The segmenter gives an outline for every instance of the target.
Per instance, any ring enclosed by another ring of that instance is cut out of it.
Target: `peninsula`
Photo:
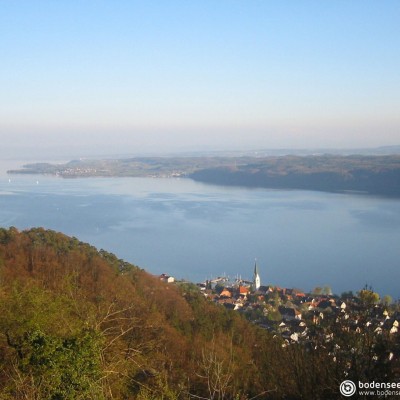
[[[239,186],[259,188],[312,190],[332,192],[358,192],[368,194],[400,197],[400,155],[335,155],[327,154],[301,156],[295,155],[258,157],[254,156],[168,157],[139,157],[119,159],[102,159],[98,160],[86,159],[75,160],[62,164],[38,163],[24,165],[22,169],[7,171],[11,174],[48,174],[60,176],[65,178],[84,177],[151,177],[160,178],[183,177],[210,184]]]

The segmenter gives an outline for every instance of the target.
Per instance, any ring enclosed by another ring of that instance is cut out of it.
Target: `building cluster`
[[[198,285],[205,297],[220,305],[242,313],[249,319],[275,336],[282,339],[282,347],[300,343],[315,348],[322,346],[330,349],[334,359],[341,354],[347,355],[357,349],[353,348],[341,348],[338,338],[347,334],[356,337],[364,337],[384,338],[391,343],[390,351],[386,350],[384,356],[389,361],[393,359],[400,359],[400,310],[396,307],[374,301],[373,297],[368,300],[368,295],[365,300],[360,294],[356,295],[350,293],[340,297],[332,294],[329,289],[316,293],[306,293],[301,290],[262,285],[256,264],[252,282],[240,280],[232,282],[225,278],[221,278]],[[373,361],[383,356],[371,351]],[[366,294],[375,294],[371,291],[366,290]]]
[[[282,347],[297,344],[302,344],[316,348],[320,346],[329,350],[333,358],[347,356],[353,352],[358,351],[356,347],[344,347],[340,344],[340,338],[346,335],[361,338],[373,338],[371,343],[382,338],[381,343],[385,341],[390,344],[380,355],[378,350],[371,349],[370,353],[372,362],[384,357],[387,363],[393,360],[400,360],[400,308],[396,305],[391,305],[378,302],[374,292],[368,289],[360,291],[356,296],[350,293],[339,296],[333,295],[330,289],[326,288],[315,293],[306,293],[298,289],[283,288],[276,286],[262,286],[256,262],[254,267],[253,280],[247,281],[238,278],[231,282],[227,277],[220,277],[197,285],[206,298],[224,307],[244,314],[248,319],[282,340]],[[174,282],[174,278],[164,274],[158,278],[167,283]]]
[[[75,168],[67,168],[60,170],[56,171],[55,174],[56,176],[69,177],[92,176],[98,174],[99,172],[97,169],[93,168],[88,168],[90,167],[84,168],[77,167]]]
[[[312,293],[306,293],[301,290],[262,285],[256,262],[252,282],[237,278],[232,282],[226,277],[221,277],[197,284],[200,290],[207,299],[219,305],[243,314],[249,320],[267,331],[277,339],[282,347],[301,346],[307,351],[318,349],[329,356],[333,362],[347,374],[354,370],[361,361],[375,370],[388,368],[389,364],[395,369],[400,369],[400,304],[392,304],[388,301],[379,301],[379,295],[366,287],[355,295],[351,291],[340,296],[333,295],[329,287],[317,290]],[[158,278],[167,283],[175,282],[173,277],[163,274]]]

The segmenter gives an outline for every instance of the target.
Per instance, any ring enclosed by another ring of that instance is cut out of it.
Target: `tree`
[[[323,287],[316,287],[312,290],[312,294],[317,296],[322,294],[323,289],[321,288]]]
[[[34,393],[36,398],[56,400],[72,400],[80,396],[88,398],[102,398],[100,380],[100,343],[99,338],[94,332],[83,331],[73,336],[65,338],[49,335],[38,329],[26,331],[23,336],[15,338],[7,334],[7,340],[10,347],[15,349],[17,357],[11,381],[8,390],[16,394],[16,398],[24,397],[28,394]]]
[[[361,301],[362,304],[366,306],[370,306],[378,303],[380,298],[378,293],[377,293],[370,289],[364,289],[359,292],[359,297]]]
[[[393,300],[391,296],[389,295],[385,295],[382,299],[382,304],[386,306],[390,306],[388,305],[392,304]]]
[[[208,390],[208,399],[213,400],[223,400],[228,398],[229,388],[232,378],[232,353],[229,360],[224,360],[219,357],[213,345],[213,348],[208,350],[203,349],[199,367],[200,365],[200,369],[198,376],[206,382]]]
[[[322,294],[331,296],[333,292],[332,291],[332,290],[330,286],[326,285],[327,286],[324,286],[322,290]]]
[[[82,396],[86,398],[102,398],[100,381],[101,375],[101,353],[102,339],[98,332],[87,327],[83,321],[76,320],[72,315],[71,304],[68,299],[62,296],[56,297],[51,293],[33,286],[14,285],[13,289],[8,293],[0,298],[0,307],[2,311],[0,318],[0,338],[5,337],[5,343],[0,339],[0,352],[4,351],[8,355],[1,365],[0,387],[3,373],[10,378],[4,383],[2,394],[9,393],[11,398],[18,399],[71,400]]]
[[[349,299],[353,299],[354,297],[354,295],[352,291],[345,291],[344,293],[343,291],[340,297],[343,300]]]
[[[280,321],[282,320],[282,316],[279,310],[275,309],[268,312],[267,316],[268,320],[273,321]]]

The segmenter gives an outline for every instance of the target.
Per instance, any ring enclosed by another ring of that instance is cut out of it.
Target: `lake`
[[[165,273],[196,282],[225,274],[233,277],[238,275],[251,280],[255,257],[258,264],[262,283],[310,290],[317,286],[329,285],[335,293],[350,290],[357,291],[367,283],[382,295],[389,294],[396,299],[400,297],[400,200],[352,194],[336,194],[307,191],[254,189],[212,186],[185,179],[122,178],[98,178],[64,179],[55,177],[27,175],[6,175],[4,171],[13,166],[1,164],[0,172],[0,227],[14,226],[21,229],[40,226],[62,232],[106,250],[155,274]]]

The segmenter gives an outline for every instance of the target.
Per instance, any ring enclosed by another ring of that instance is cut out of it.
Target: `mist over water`
[[[0,227],[14,226],[20,229],[41,226],[63,232],[104,249],[155,274],[165,273],[196,282],[224,274],[251,279],[255,257],[258,261],[262,283],[311,290],[314,286],[330,285],[336,294],[347,290],[358,290],[368,283],[382,295],[389,294],[398,299],[400,293],[397,283],[400,279],[400,201],[359,195],[224,187],[206,185],[186,179],[104,178],[67,179],[28,175],[7,175],[3,172],[0,176]]]

